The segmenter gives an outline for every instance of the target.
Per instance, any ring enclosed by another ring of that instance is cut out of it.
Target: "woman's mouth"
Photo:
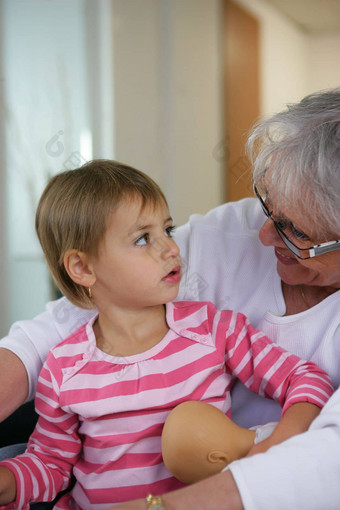
[[[299,263],[297,259],[295,257],[291,256],[284,255],[284,254],[280,252],[276,247],[275,249],[275,254],[277,258],[282,264],[287,265],[294,265]]]
[[[167,283],[176,284],[180,282],[181,278],[181,266],[177,266],[170,271],[163,279],[161,280]]]

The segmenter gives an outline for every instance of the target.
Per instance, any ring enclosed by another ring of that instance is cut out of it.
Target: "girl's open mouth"
[[[168,283],[179,283],[181,278],[181,266],[177,266],[171,270],[162,280]]]

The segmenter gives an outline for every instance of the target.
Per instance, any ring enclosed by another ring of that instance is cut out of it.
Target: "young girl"
[[[92,319],[51,351],[41,373],[36,396],[36,407],[40,417],[25,454],[3,462],[0,468],[0,505],[15,503],[15,508],[27,508],[30,502],[52,500],[62,490],[68,488],[72,473],[76,480],[72,489],[60,498],[55,508],[102,509],[119,502],[175,489],[183,485],[164,468],[161,452],[161,433],[167,414],[178,404],[187,400],[204,401],[217,407],[230,417],[230,390],[236,377],[254,392],[278,400],[283,408],[283,416],[264,448],[306,429],[333,391],[328,376],[313,363],[305,362],[283,350],[251,326],[243,315],[230,311],[219,311],[210,303],[186,302],[170,303],[176,298],[181,276],[181,262],[179,250],[171,236],[174,227],[163,192],[149,177],[135,169],[112,161],[99,160],[91,162],[76,170],[65,172],[52,178],[41,197],[36,214],[36,230],[52,275],[63,294],[76,305],[97,310]],[[148,496],[149,508],[157,500]]]

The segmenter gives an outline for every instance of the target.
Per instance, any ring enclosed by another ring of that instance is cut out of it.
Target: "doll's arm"
[[[16,496],[16,483],[14,475],[11,470],[6,467],[0,466],[0,505],[6,505],[13,502]]]

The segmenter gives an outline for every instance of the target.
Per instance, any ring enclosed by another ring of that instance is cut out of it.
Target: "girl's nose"
[[[180,249],[172,238],[166,238],[164,241],[164,246],[162,252],[162,259],[166,259],[170,257],[178,257],[180,253]]]

